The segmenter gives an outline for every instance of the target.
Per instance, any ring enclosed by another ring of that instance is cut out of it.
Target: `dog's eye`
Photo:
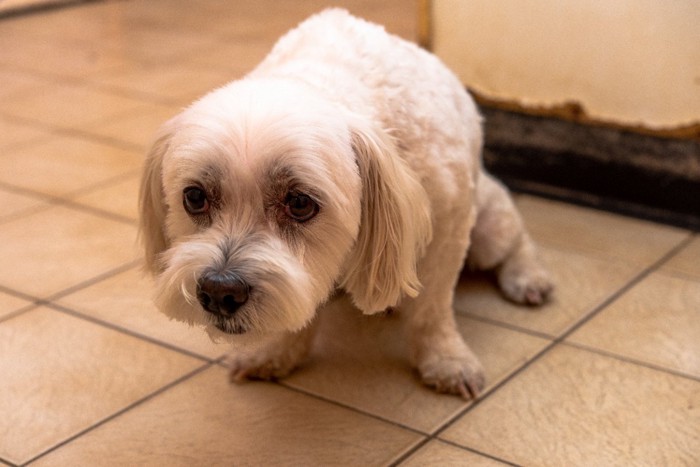
[[[189,186],[183,192],[183,204],[187,212],[192,215],[197,215],[206,213],[209,209],[209,203],[205,192],[202,188],[195,186]]]
[[[309,195],[302,194],[289,193],[285,201],[285,214],[297,222],[306,222],[315,216],[319,210],[319,206]]]

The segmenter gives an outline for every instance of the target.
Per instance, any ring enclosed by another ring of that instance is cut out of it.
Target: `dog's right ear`
[[[165,220],[167,209],[165,202],[162,180],[162,161],[170,145],[174,130],[174,123],[171,119],[160,128],[156,139],[147,155],[142,175],[139,198],[139,238],[145,250],[145,265],[148,270],[153,273],[159,272],[161,268],[158,259],[159,254],[168,248],[168,242],[165,230]]]
[[[417,264],[432,236],[431,214],[428,197],[415,174],[399,157],[394,142],[385,131],[361,119],[356,119],[351,128],[352,144],[362,182],[361,223],[357,240],[352,252],[346,260],[346,271],[340,285],[351,295],[354,304],[366,314],[376,313],[397,304],[403,296],[414,297],[419,293],[421,286],[417,273]]]

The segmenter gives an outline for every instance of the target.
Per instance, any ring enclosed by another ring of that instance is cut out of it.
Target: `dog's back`
[[[455,75],[434,56],[412,43],[387,33],[384,28],[355,17],[340,9],[330,9],[311,17],[281,38],[268,56],[249,76],[253,77],[290,75],[296,80],[302,79],[318,90],[325,90],[330,98],[341,103],[351,110],[375,119],[401,143],[405,158],[413,159],[450,157],[444,150],[446,146],[456,147],[453,156],[474,165],[481,150],[481,120],[475,105]],[[426,142],[442,149],[442,154],[424,154],[433,152]]]

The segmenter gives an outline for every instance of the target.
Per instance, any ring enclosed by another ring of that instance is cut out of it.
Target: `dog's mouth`
[[[233,335],[244,334],[249,330],[245,326],[232,320],[224,318],[216,318],[213,324],[220,331],[227,334]]]

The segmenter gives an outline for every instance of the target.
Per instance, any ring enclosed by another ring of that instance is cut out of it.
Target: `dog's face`
[[[383,139],[329,102],[310,93],[303,86],[244,80],[213,92],[164,125],[148,159],[141,190],[141,228],[149,268],[156,273],[157,306],[174,319],[204,326],[211,334],[292,331],[302,328],[338,284],[347,288],[364,311],[376,311],[397,301],[401,294],[415,291],[415,257],[429,233],[416,237],[410,197],[420,187],[398,162],[379,163],[387,149]],[[398,250],[414,250],[406,262]]]

